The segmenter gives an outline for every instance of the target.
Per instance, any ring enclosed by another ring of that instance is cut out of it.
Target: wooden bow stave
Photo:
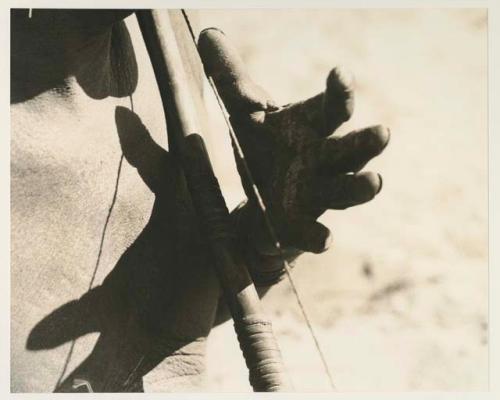
[[[203,139],[187,77],[167,10],[141,10],[136,12],[139,24],[153,67],[160,93],[166,118],[170,150],[180,161],[202,230],[209,241],[217,274],[233,319],[236,332],[249,372],[250,383],[255,391],[290,391],[290,385],[286,375],[278,345],[272,331],[272,324],[264,315],[258,295],[247,268],[235,251],[233,243],[235,235],[230,220],[230,216],[212,167]]]

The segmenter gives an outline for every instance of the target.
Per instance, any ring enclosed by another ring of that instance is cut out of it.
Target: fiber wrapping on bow
[[[264,317],[258,296],[248,271],[236,254],[228,211],[214,173],[205,147],[179,50],[167,11],[154,11],[146,10],[137,12],[138,21],[150,56],[160,92],[166,117],[171,150],[179,157],[200,223],[201,228],[209,240],[216,269],[227,302],[233,318],[239,342],[249,370],[250,381],[255,391],[280,391],[289,390],[289,386],[278,346],[272,332],[271,323]]]

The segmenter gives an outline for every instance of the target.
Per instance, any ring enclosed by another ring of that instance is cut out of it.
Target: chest
[[[137,24],[133,16],[126,20],[138,66],[138,79],[136,88],[130,96],[95,99],[85,91],[76,77],[68,75],[63,90],[49,90],[29,100],[11,105],[11,292],[12,316],[11,321],[12,391],[50,391],[57,380],[68,351],[69,343],[47,352],[26,351],[27,337],[39,320],[61,305],[82,295],[91,286],[99,284],[110,271],[128,246],[134,241],[148,221],[155,198],[137,172],[123,157],[115,121],[115,110],[118,105],[133,109],[148,129],[155,142],[166,148],[167,138],[162,106],[151,65]],[[80,340],[74,350],[68,370],[78,365],[89,352],[95,341],[95,334]],[[43,371],[35,376],[32,372],[33,365],[43,365]],[[179,16],[174,16],[173,23],[180,23]],[[185,41],[184,51],[189,48]]]

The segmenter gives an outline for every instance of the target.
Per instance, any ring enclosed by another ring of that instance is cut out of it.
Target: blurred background
[[[344,211],[328,211],[321,219],[333,232],[334,243],[326,254],[302,256],[294,270],[294,275],[333,374],[336,386],[340,391],[463,390],[488,390],[488,373],[487,120],[487,12],[479,9],[423,9],[387,10],[383,9],[255,10],[201,10],[200,27],[216,26],[225,31],[239,49],[253,77],[281,103],[300,100],[323,91],[327,74],[332,67],[340,64],[350,69],[356,78],[356,103],[353,118],[340,129],[340,134],[378,122],[391,128],[392,140],[385,152],[366,167],[384,175],[384,188],[373,202]],[[329,386],[318,355],[289,285],[285,279],[265,298],[264,305],[274,324],[274,329],[295,388],[300,391],[326,391]],[[209,339],[207,367],[210,391],[239,391],[248,387],[246,370],[230,323],[214,330]],[[228,139],[219,139],[210,147],[228,204],[233,207],[244,197],[234,163]],[[208,96],[213,126],[226,130],[213,99]]]

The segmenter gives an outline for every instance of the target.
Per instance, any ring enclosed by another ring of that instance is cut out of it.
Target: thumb
[[[247,73],[244,63],[237,50],[224,33],[216,28],[207,28],[200,33],[198,44],[199,51],[206,72],[209,77],[212,77],[219,92],[229,112],[249,112],[269,110],[274,110],[278,108],[267,92],[254,82]]]

